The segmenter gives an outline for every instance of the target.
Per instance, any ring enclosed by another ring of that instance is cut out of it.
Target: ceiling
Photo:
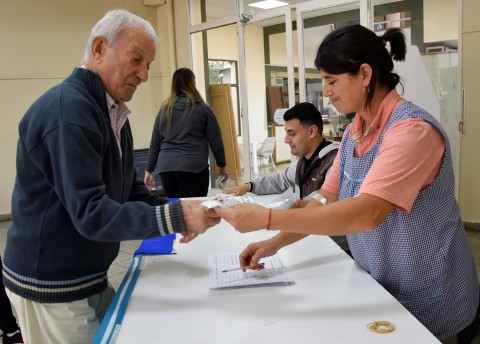
[[[207,8],[207,16],[214,19],[222,18],[226,16],[231,16],[234,12],[235,0],[205,0]],[[261,9],[249,6],[249,4],[254,3],[260,0],[243,0],[244,8],[246,13],[252,14],[265,12],[266,10]],[[287,4],[292,5],[304,2],[308,2],[304,0],[280,0],[289,3]]]
[[[207,21],[233,16],[235,15],[235,0],[205,0],[207,9],[206,13],[208,18]],[[323,15],[359,8],[359,2],[351,4],[333,7],[319,11],[315,11],[305,14],[305,18],[313,17]],[[260,0],[243,0],[245,13],[252,15],[265,12],[269,10],[259,9],[247,5]],[[321,5],[322,1],[320,0],[280,0],[287,2],[292,5],[309,2],[314,4],[315,3]],[[283,22],[283,18],[274,18],[258,24],[259,25],[265,26],[277,24]],[[375,5],[400,1],[403,0],[375,0]]]

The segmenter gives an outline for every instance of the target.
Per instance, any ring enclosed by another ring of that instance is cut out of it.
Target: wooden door
[[[227,166],[227,171],[231,177],[231,178],[235,180],[235,185],[238,185],[241,174],[241,165],[239,156],[238,145],[231,94],[231,89],[229,84],[215,84],[210,86],[211,91],[210,96],[210,105],[214,111],[222,133],[222,138],[224,146]],[[216,168],[216,172],[218,175],[218,168]]]

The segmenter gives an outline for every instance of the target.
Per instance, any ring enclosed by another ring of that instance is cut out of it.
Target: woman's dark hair
[[[337,29],[326,36],[319,46],[316,57],[314,62],[317,69],[330,74],[336,74],[349,73],[353,75],[357,74],[361,65],[365,63],[370,65],[373,71],[365,106],[367,106],[371,103],[375,89],[376,82],[387,86],[389,90],[393,89],[400,83],[402,86],[399,75],[393,72],[393,59],[399,61],[405,60],[406,50],[405,36],[402,30],[398,28],[390,28],[381,36],[377,36],[374,32],[360,25],[353,25]],[[386,50],[386,42],[390,42],[390,51]]]
[[[174,95],[178,96],[182,95],[195,97],[201,99],[201,95],[196,88],[195,81],[195,76],[192,70],[185,68],[180,68],[175,71],[172,78],[171,90],[171,94],[176,94]]]

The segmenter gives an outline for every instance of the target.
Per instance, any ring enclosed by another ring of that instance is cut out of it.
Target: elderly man
[[[82,68],[77,68],[60,84],[49,90],[34,103],[20,122],[17,155],[17,174],[12,200],[12,225],[9,229],[3,265],[4,282],[9,297],[16,310],[24,339],[29,343],[90,343],[115,292],[108,284],[107,271],[119,252],[119,241],[154,237],[176,232],[184,234],[185,243],[220,221],[215,214],[205,212],[197,202],[177,202],[169,204],[149,192],[135,174],[132,133],[127,117],[130,111],[124,103],[131,100],[138,86],[147,80],[149,65],[154,59],[158,38],[149,22],[124,10],[114,10],[107,13],[93,28],[86,47]]]

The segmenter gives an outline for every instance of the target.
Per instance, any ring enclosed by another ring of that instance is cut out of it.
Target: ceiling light
[[[255,7],[263,9],[270,9],[288,5],[288,2],[283,1],[271,0],[265,0],[263,1],[259,1],[249,4],[249,6]]]

